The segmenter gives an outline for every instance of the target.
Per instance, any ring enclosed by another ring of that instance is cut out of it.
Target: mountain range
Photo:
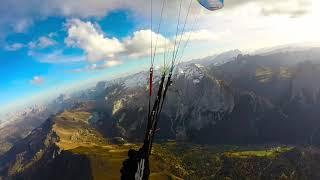
[[[317,119],[320,115],[320,48],[300,48],[290,51],[282,50],[252,55],[246,55],[236,50],[203,59],[182,63],[177,66],[160,119],[159,130],[156,139],[157,144],[152,156],[154,164],[152,170],[154,179],[197,179],[195,175],[200,174],[205,179],[234,178],[241,179],[247,177],[254,179],[316,179],[320,177],[317,172],[319,153],[317,147],[320,143],[320,123]],[[37,107],[0,126],[0,178],[23,179],[106,179],[117,179],[122,160],[125,160],[127,149],[139,147],[144,134],[148,109],[148,72],[140,72],[123,78],[99,82],[94,87],[76,92],[70,95],[61,95],[54,101],[44,107]],[[160,71],[155,72],[154,88],[159,87]]]

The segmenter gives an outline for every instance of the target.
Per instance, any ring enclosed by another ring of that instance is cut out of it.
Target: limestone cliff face
[[[176,71],[173,78],[174,82],[168,92],[163,110],[161,114],[161,121],[159,125],[160,130],[159,137],[174,139],[178,137],[187,138],[186,132],[191,129],[195,129],[199,130],[210,124],[214,125],[218,121],[223,120],[223,115],[229,113],[233,110],[235,102],[232,92],[227,90],[228,86],[207,72],[207,69],[199,64],[188,64],[177,67]],[[138,74],[125,78],[115,82],[106,82],[105,89],[98,91],[103,93],[96,98],[99,107],[104,107],[104,115],[99,119],[105,119],[108,117],[114,122],[112,126],[119,130],[117,135],[129,138],[142,136],[144,131],[146,120],[146,115],[148,110],[147,81],[147,73],[138,73]],[[159,83],[159,74],[155,76],[154,87],[156,91]],[[99,87],[103,87],[100,83]]]
[[[320,83],[320,66],[316,64],[314,64],[310,62],[306,62],[299,64],[295,70],[295,75],[292,81],[292,93],[291,100],[295,99],[299,99],[299,101],[305,105],[313,105],[319,103]]]

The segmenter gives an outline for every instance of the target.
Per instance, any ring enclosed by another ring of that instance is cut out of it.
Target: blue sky
[[[154,42],[158,39],[157,59],[161,59],[165,51],[172,48],[178,14],[178,1],[174,0],[166,1],[162,25],[159,34],[156,28],[160,18],[160,12],[162,1],[154,1],[153,27],[150,31],[150,0],[123,1],[113,0],[106,1],[96,0],[83,0],[79,1],[67,0],[31,0],[27,1],[11,0],[2,0],[0,4],[0,53],[0,106],[12,104],[39,94],[61,90],[71,85],[79,84],[117,77],[121,75],[147,69],[149,65],[151,33]],[[320,42],[320,26],[316,22],[320,16],[318,10],[319,4],[318,0],[285,0],[280,2],[275,0],[247,0],[241,1],[229,0],[225,5],[224,9],[218,12],[207,11],[194,1],[184,34],[182,34],[182,45],[189,36],[190,41],[181,60],[187,60],[198,58],[233,49],[238,49],[247,52],[260,48],[293,43]],[[182,9],[182,17],[185,17],[189,1],[185,0]],[[159,64],[163,61],[157,60]]]
[[[0,74],[1,78],[0,89],[0,105],[2,105],[22,98],[26,98],[29,96],[57,86],[61,86],[70,82],[79,81],[83,79],[87,79],[88,75],[93,77],[102,72],[92,72],[74,73],[73,70],[86,66],[89,63],[80,61],[81,62],[50,63],[40,62],[41,54],[45,55],[57,51],[63,51],[62,57],[74,56],[75,57],[80,57],[85,54],[82,50],[74,48],[65,48],[64,41],[67,35],[63,27],[66,22],[66,18],[51,17],[37,22],[37,24],[29,28],[27,33],[10,33],[6,38],[6,44],[13,44],[18,43],[27,44],[33,41],[37,41],[37,38],[44,36],[48,36],[51,32],[53,34],[52,39],[57,43],[53,46],[34,50],[39,56],[32,56],[28,55],[30,48],[25,47],[18,50],[8,50],[4,48],[0,49]],[[128,36],[139,26],[139,22],[134,22],[130,17],[130,12],[120,10],[111,13],[107,16],[96,21],[107,35],[121,39]],[[44,78],[43,82],[35,83],[32,82],[36,76]]]

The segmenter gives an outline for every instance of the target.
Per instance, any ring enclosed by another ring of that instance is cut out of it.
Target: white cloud
[[[99,67],[98,66],[97,64],[91,64],[89,67],[88,65],[86,69],[89,70],[95,70]]]
[[[51,38],[57,37],[58,35],[56,32],[52,32],[48,34],[48,37]]]
[[[293,17],[297,17],[310,13],[312,6],[312,0],[280,0],[282,1],[276,0],[229,0],[225,2],[225,8],[229,9],[230,8],[236,7],[247,4],[248,3],[252,3],[257,4],[260,10],[261,14],[266,15],[264,16],[277,15],[283,15]]]
[[[231,34],[230,30],[223,31],[221,32],[215,33],[206,29],[203,29],[201,30],[186,32],[182,35],[182,41],[187,41],[189,38],[189,41],[211,41],[218,40],[226,36]],[[181,38],[181,35],[178,37]]]
[[[80,48],[84,50],[87,56],[88,61],[93,62],[101,61],[106,59],[113,58],[119,53],[123,52],[124,48],[122,44],[118,39],[114,38],[109,38],[105,36],[102,32],[100,32],[96,26],[90,22],[84,22],[78,19],[72,19],[67,22],[68,33],[68,37],[64,40],[68,47],[76,47]]]
[[[117,66],[122,64],[123,63],[119,60],[108,60],[110,61],[105,61],[104,66],[105,67],[112,67]]]
[[[102,62],[104,63],[96,64],[91,64],[91,65],[86,67],[86,70],[101,70],[112,67],[118,66],[122,64],[122,61],[118,60],[110,60],[106,61]]]
[[[84,68],[78,68],[71,71],[71,72],[78,73],[92,71],[102,70],[112,67],[118,66],[122,64],[122,61],[118,60],[108,60],[110,61],[105,61],[101,63],[98,64],[94,63],[89,65]]]
[[[51,33],[47,36],[41,36],[37,41],[33,41],[29,43],[28,42],[28,47],[31,49],[42,49],[56,45],[58,43],[53,39],[49,37],[52,36]]]
[[[44,84],[45,81],[43,77],[41,76],[34,76],[32,80],[30,80],[30,83],[34,85],[40,85]]]
[[[13,23],[13,30],[18,33],[22,33],[26,32],[29,27],[33,25],[33,20],[30,18],[23,18],[21,19],[20,19]]]
[[[5,46],[5,50],[8,51],[16,51],[27,47],[31,49],[42,49],[56,45],[57,43],[53,38],[52,40],[53,34],[51,33],[47,36],[41,36],[38,40],[29,42],[28,44],[19,43],[15,43],[11,44]]]
[[[127,38],[123,41],[126,50],[125,55],[132,57],[142,57],[149,56],[151,52],[150,45],[151,37],[151,30],[141,30],[133,33],[133,36]],[[198,41],[205,42],[209,42],[221,39],[226,37],[231,34],[231,30],[226,30],[216,33],[212,31],[205,29],[199,30],[186,32],[181,35],[178,35],[177,40],[177,46],[180,43],[179,47],[182,49],[186,42],[189,38],[189,44],[188,45],[194,42]],[[153,52],[157,41],[157,49],[156,53],[158,54],[167,51],[171,52],[175,43],[175,37],[168,38],[163,36],[163,35],[152,32],[153,48]]]
[[[151,50],[151,35],[152,33],[153,48],[153,54],[155,50],[155,46],[157,47],[156,54],[162,53],[166,51],[172,51],[175,40],[175,37],[168,38],[160,34],[153,32],[149,29],[145,30],[139,30],[133,33],[133,35],[123,39],[122,41],[116,38],[110,38],[106,37],[99,26],[89,21],[85,22],[78,19],[73,19],[68,21],[67,25],[68,37],[64,40],[68,47],[76,47],[82,49],[86,53],[87,59],[90,63],[95,64],[101,61],[109,62],[112,59],[125,56],[126,57],[136,58],[150,56]],[[209,42],[215,40],[217,40],[231,33],[227,30],[217,33],[205,29],[194,31],[183,33],[180,46],[182,46],[189,37],[190,43],[196,41],[205,41]],[[92,65],[93,70],[102,66],[95,67]],[[180,41],[180,36],[178,36],[177,43]]]
[[[21,43],[13,43],[15,44],[7,45],[5,46],[5,50],[8,51],[16,51],[21,49],[25,47],[25,45]]]
[[[21,6],[25,7],[24,11],[27,13],[39,14],[48,16],[53,15],[58,15],[68,17],[77,17],[81,18],[94,17],[102,17],[106,15],[110,12],[114,10],[124,9],[128,9],[135,13],[139,19],[142,16],[149,18],[150,0],[107,0],[76,0],[78,1],[70,0],[44,0],[40,2],[36,0],[29,0],[28,3],[22,4]],[[291,16],[296,14],[298,8],[302,12],[304,12],[300,15],[308,13],[310,6],[310,2],[313,0],[281,0],[283,1],[275,0],[229,0],[225,2],[225,9],[229,9],[247,4],[248,3],[254,3],[258,4],[261,10],[267,6],[271,6],[274,8],[284,12],[283,15],[289,15]],[[166,15],[171,18],[177,16],[177,12],[179,8],[179,4],[180,0],[166,0],[165,16]],[[159,16],[162,3],[162,0],[153,1],[154,11],[154,16]],[[201,6],[195,1],[193,1],[192,13],[198,13]],[[188,8],[189,1],[183,1],[182,6],[183,14]],[[282,6],[285,2],[289,6]],[[6,1],[19,1],[17,0],[3,0]],[[37,9],[33,8],[35,7],[40,7]],[[17,9],[21,8],[15,7]]]
[[[56,50],[50,53],[41,53],[35,52],[31,50],[31,51],[28,52],[28,55],[33,57],[38,61],[44,63],[56,64],[61,63],[69,63],[82,62],[86,60],[87,59],[83,56],[79,55],[65,55],[62,50]]]
[[[54,40],[48,37],[42,36],[41,38],[40,36],[38,43],[38,47],[43,48],[49,47],[50,46],[54,46],[57,42]]]
[[[165,51],[166,47],[171,47],[172,45],[171,41],[160,34],[156,34],[155,32],[150,32],[152,31],[150,30],[142,30],[134,32],[133,36],[125,39],[124,41],[126,52],[126,54],[132,57],[138,57],[150,55],[151,51],[151,33],[152,33],[153,46],[155,46],[155,45],[157,41],[157,53],[160,53]]]
[[[159,53],[164,51],[166,46],[170,46],[171,43],[169,39],[165,38],[163,35],[154,33],[149,30],[141,30],[134,32],[132,36],[128,37],[121,41],[114,37],[110,38],[106,37],[98,25],[96,25],[91,22],[85,22],[78,19],[73,19],[68,21],[68,26],[67,24],[68,32],[68,37],[64,40],[68,47],[76,47],[82,49],[86,53],[88,61],[93,63],[100,61],[104,61],[115,58],[122,55],[133,57],[139,57],[143,56],[150,55],[151,48],[150,44],[151,40],[151,32],[153,41],[155,44],[157,41],[157,52]]]
[[[299,17],[308,13],[311,9],[311,0],[292,0],[290,1],[274,1],[270,3],[264,3],[261,9],[261,13],[264,15],[268,16],[273,15],[286,15],[290,17]]]
[[[35,24],[37,20],[42,20],[48,17],[56,16],[70,18],[80,18],[103,17],[114,10],[127,9],[134,13],[136,19],[149,19],[150,13],[150,0],[70,0],[30,0],[26,1],[16,0],[1,0],[0,13],[1,16],[0,21],[0,38],[4,39],[7,34],[13,32],[25,32],[31,25]],[[293,17],[299,17],[310,13],[312,3],[319,0],[237,0],[229,0],[225,2],[225,11],[237,8],[243,8],[248,4],[252,3],[256,4],[259,12],[264,15],[279,15]],[[176,18],[180,0],[166,0],[165,16],[168,21],[175,21]],[[159,0],[153,1],[154,5],[154,16],[156,20],[159,17],[162,1]],[[206,15],[212,13],[204,10],[195,0],[191,13],[198,14],[200,9],[204,11]],[[183,15],[188,8],[188,1],[183,1]]]

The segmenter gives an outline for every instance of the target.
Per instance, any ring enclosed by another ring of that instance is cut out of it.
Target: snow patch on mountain
[[[178,73],[176,78],[180,78],[183,77],[187,79],[195,80],[196,79],[200,81],[204,76],[203,72],[202,72],[201,68],[203,68],[203,66],[199,64],[188,64],[190,65],[186,65],[178,66],[178,72],[181,72],[179,73]]]

